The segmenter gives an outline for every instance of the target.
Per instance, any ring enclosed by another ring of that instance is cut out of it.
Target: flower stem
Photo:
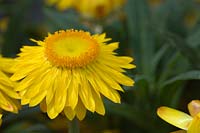
[[[69,124],[68,133],[80,133],[79,124],[78,120],[79,119],[75,118],[71,121],[69,121]]]

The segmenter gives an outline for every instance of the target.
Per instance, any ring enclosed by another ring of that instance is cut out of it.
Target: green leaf
[[[184,73],[183,73],[174,77],[173,78],[168,80],[163,83],[162,87],[166,86],[167,85],[171,84],[177,81],[184,80],[200,80],[200,71],[198,70],[193,70],[195,71],[191,71]]]
[[[130,43],[129,43],[131,48],[134,50],[132,50],[134,53],[134,57],[136,58],[137,70],[150,76],[151,70],[149,67],[149,62],[152,58],[154,50],[154,43],[155,45],[153,33],[154,34],[151,24],[150,13],[148,4],[146,0],[129,0],[126,7],[127,18],[128,28],[129,38]]]
[[[169,46],[167,45],[163,45],[154,56],[154,57],[151,63],[152,71],[154,73],[157,67],[159,62],[164,55],[167,50],[168,50]]]
[[[200,57],[199,50],[193,48],[189,45],[187,43],[184,39],[179,36],[175,34],[171,33],[167,32],[169,33],[166,33],[166,37],[167,41],[177,48],[177,50],[179,50],[182,54],[183,55],[188,59],[195,68],[200,68],[200,61],[199,63]]]

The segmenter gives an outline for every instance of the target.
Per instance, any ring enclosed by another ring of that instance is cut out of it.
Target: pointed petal
[[[187,133],[200,133],[200,113],[198,113],[193,119],[188,128],[188,129]]]
[[[71,107],[67,106],[64,108],[64,113],[65,115],[69,120],[73,120],[75,116],[75,112],[73,111]]]
[[[158,116],[167,122],[177,127],[182,129],[187,130],[190,122],[191,122],[193,118],[187,114],[183,112],[167,107],[163,107],[165,106],[158,108],[157,112]]]
[[[92,91],[92,94],[94,98],[95,102],[95,110],[98,114],[103,115],[105,114],[105,110],[104,105],[102,99],[100,95],[97,95],[95,91]]]
[[[85,117],[86,113],[86,109],[81,101],[82,100],[79,100],[77,105],[75,109],[76,115],[79,120],[83,120]]]
[[[200,100],[192,100],[188,105],[188,109],[192,117],[196,116],[200,111]]]
[[[76,109],[75,108],[78,102],[78,94],[79,88],[80,78],[76,71],[73,71],[71,75],[71,82],[68,89],[67,90],[67,95],[66,106],[70,106],[72,109]]]

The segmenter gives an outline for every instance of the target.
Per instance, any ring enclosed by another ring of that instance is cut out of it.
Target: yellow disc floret
[[[96,58],[99,52],[99,46],[96,40],[87,32],[78,31],[72,30],[68,30],[66,31],[61,31],[57,32],[53,35],[48,36],[45,40],[45,51],[47,59],[54,65],[58,66],[59,67],[66,67],[71,68],[82,67],[86,65],[92,61]]]

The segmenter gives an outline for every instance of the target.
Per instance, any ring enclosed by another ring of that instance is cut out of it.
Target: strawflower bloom
[[[73,7],[74,3],[76,0],[46,0],[47,5],[51,6],[54,5],[55,5],[57,9],[62,11]]]
[[[130,57],[122,56],[117,56],[114,51],[119,47],[117,42],[106,44],[111,39],[105,38],[105,34],[97,35],[92,35],[88,32],[73,30],[67,30],[65,31],[59,31],[49,35],[42,42],[31,39],[39,45],[37,46],[24,46],[21,50],[21,52],[16,60],[15,72],[11,79],[15,81],[21,81],[16,88],[16,91],[19,91],[22,97],[21,102],[22,105],[29,104],[30,107],[40,104],[40,106],[43,111],[47,111],[48,116],[53,119],[63,112],[70,121],[76,116],[81,120],[84,118],[87,110],[103,115],[106,114],[102,100],[102,95],[116,103],[120,103],[120,96],[117,91],[118,90],[124,92],[120,85],[133,86],[134,82],[132,79],[124,75],[123,72],[125,72],[124,68],[131,69],[136,66],[130,63],[134,60]]]
[[[200,133],[200,101],[198,100],[193,100],[188,104],[188,108],[190,113],[190,115],[187,114],[183,112],[167,107],[163,106],[163,107],[158,108],[157,112],[158,116],[167,122],[183,130],[174,132],[172,133],[179,133],[183,132],[188,133]]]
[[[14,113],[18,113],[18,109],[20,108],[20,105],[16,99],[18,99],[20,98],[18,92],[17,94],[14,90],[15,83],[9,79],[9,78],[8,74],[13,72],[11,68],[13,64],[13,59],[0,57],[0,100],[0,126],[2,122],[1,117],[2,119],[2,113],[1,115],[2,110],[8,111]]]
[[[124,5],[125,4],[125,0],[77,0],[74,5],[75,5],[75,7],[79,13],[86,17],[91,18],[102,18],[108,15],[112,12],[118,9]]]

